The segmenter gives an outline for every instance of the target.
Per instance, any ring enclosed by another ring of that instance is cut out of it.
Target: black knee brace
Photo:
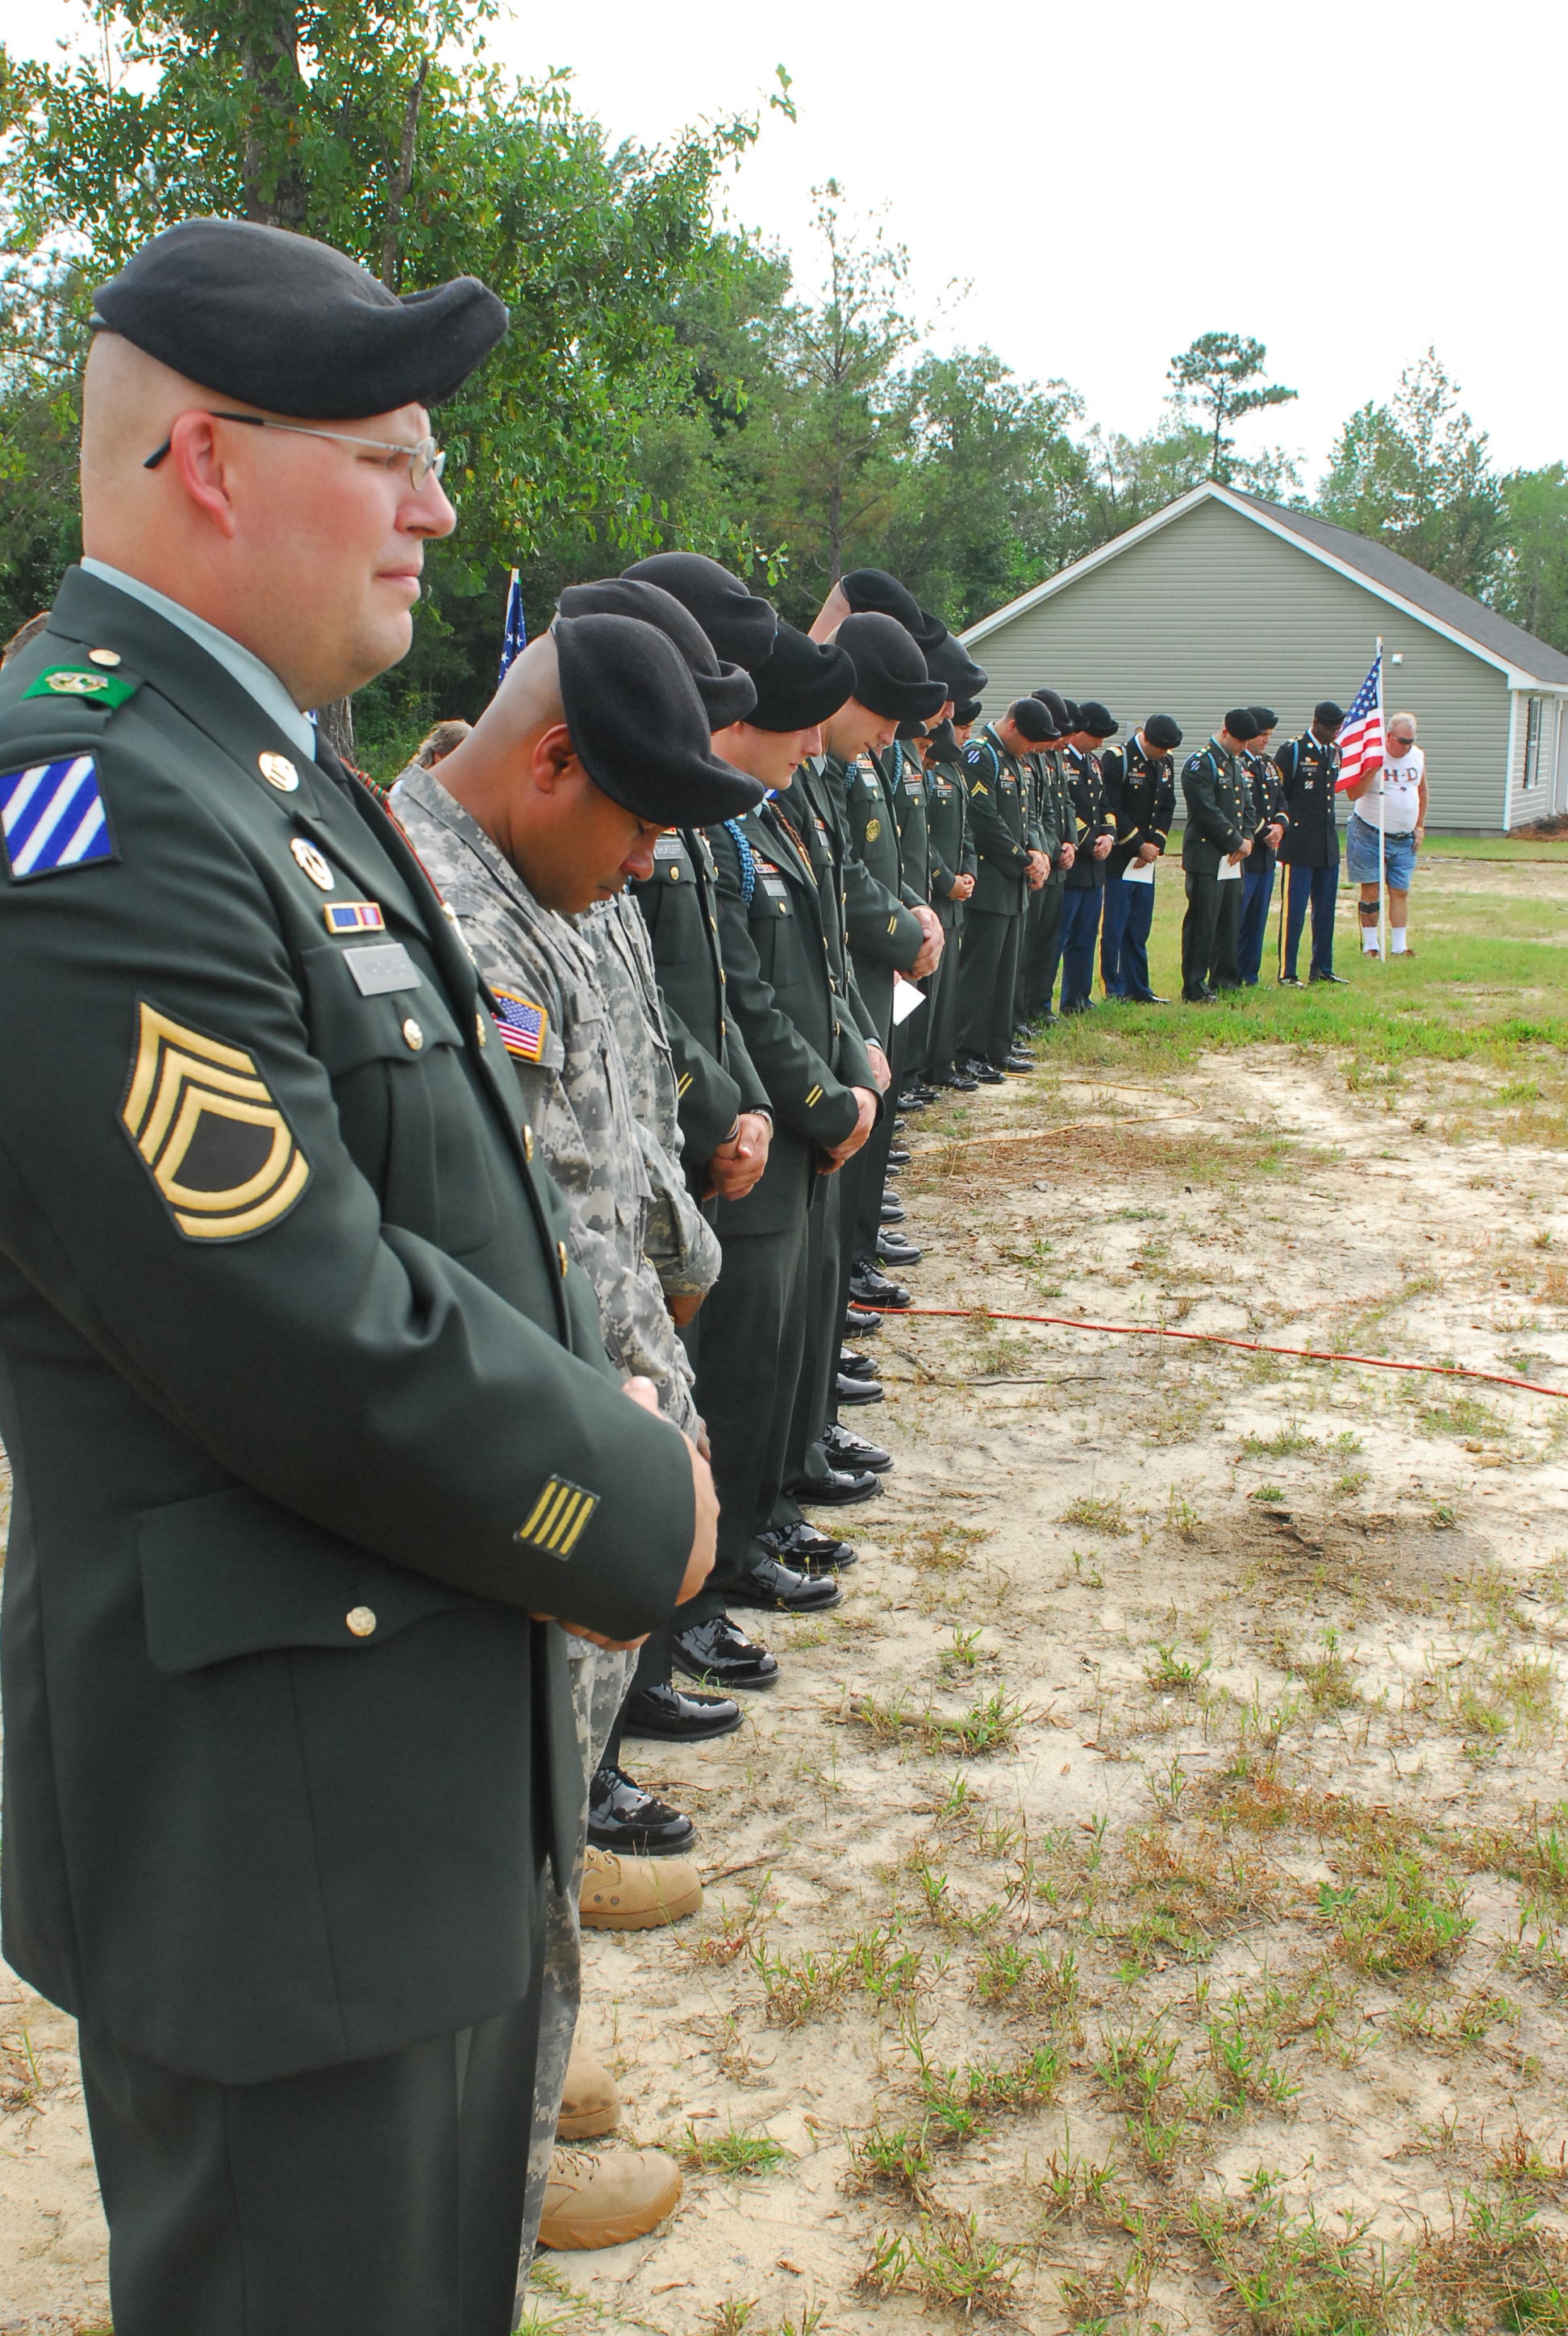
[[[1364,927],[1374,928],[1378,924],[1379,912],[1378,903],[1359,902],[1358,906],[1359,920]]]

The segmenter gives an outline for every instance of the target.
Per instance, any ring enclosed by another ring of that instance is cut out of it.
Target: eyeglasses
[[[391,454],[408,457],[411,484],[416,492],[429,476],[441,481],[447,455],[433,436],[426,436],[412,447],[402,442],[385,442],[322,429],[289,424],[262,416],[212,410],[210,418],[375,449]],[[150,471],[158,467],[171,450],[171,439],[167,439],[142,465]]]

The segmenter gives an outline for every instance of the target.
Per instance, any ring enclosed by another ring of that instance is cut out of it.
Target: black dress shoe
[[[1311,972],[1308,980],[1312,984],[1323,983],[1337,986],[1349,986],[1348,978],[1339,976],[1331,972]]]
[[[881,1313],[868,1307],[852,1301],[846,1308],[843,1334],[850,1337],[864,1338],[877,1334],[881,1328],[882,1317]]]
[[[838,1358],[837,1368],[840,1375],[868,1379],[875,1379],[878,1367],[872,1358],[858,1353],[851,1348],[841,1346]]]
[[[596,1772],[589,1787],[587,1838],[594,1846],[618,1855],[657,1857],[685,1854],[696,1839],[696,1829],[689,1817],[645,1791],[617,1767],[606,1765]]]
[[[939,1076],[938,1085],[943,1088],[962,1093],[977,1092],[979,1082],[975,1077],[956,1069]]]
[[[890,1470],[894,1463],[891,1453],[846,1429],[836,1422],[827,1427],[821,1441],[828,1459],[835,1470],[852,1473],[868,1470],[879,1474]]]
[[[906,1147],[895,1145],[889,1152],[888,1162],[891,1168],[901,1168],[910,1162],[911,1154]]]
[[[920,1263],[924,1254],[920,1248],[893,1231],[886,1231],[879,1241],[878,1258],[880,1264],[898,1270],[903,1270]]]
[[[883,1224],[897,1224],[905,1222],[907,1212],[901,1200],[884,1192],[880,1209],[880,1222]]]
[[[1047,1007],[1039,1017],[1039,1027],[1046,1030],[1055,1027],[1059,1017],[1054,1010]]]
[[[821,1612],[839,1603],[842,1596],[834,1582],[821,1581],[765,1556],[727,1594],[732,1604],[794,1614]],[[813,1489],[811,1498],[819,1497]]]
[[[1194,989],[1183,989],[1183,1002],[1192,1004],[1202,1005],[1215,1002],[1214,993],[1205,987],[1201,987]]]
[[[971,1057],[967,1059],[962,1067],[966,1075],[974,1079],[977,1085],[1005,1084],[1002,1073],[988,1061],[980,1058]]]
[[[852,1406],[875,1404],[884,1400],[884,1389],[878,1380],[841,1373],[836,1376],[837,1399],[840,1405]]]
[[[777,1659],[763,1646],[747,1639],[726,1612],[675,1631],[673,1644],[675,1666],[688,1676],[732,1691],[748,1691],[770,1688],[776,1683],[779,1669]]]
[[[1304,985],[1295,974],[1282,974],[1278,978],[1278,986],[1284,987],[1299,988]]]
[[[850,1286],[852,1298],[860,1305],[889,1310],[903,1310],[911,1303],[910,1291],[882,1274],[871,1260],[856,1260],[852,1274]],[[852,1317],[849,1327],[860,1336],[864,1333]]]
[[[801,1519],[784,1530],[771,1530],[758,1537],[789,1566],[814,1573],[845,1571],[858,1563],[858,1552],[850,1544]]]
[[[916,1091],[920,1098],[923,1105],[928,1106],[940,1099],[937,1086],[930,1082],[923,1079],[917,1083]]]
[[[1162,1004],[1170,1002],[1169,998],[1150,992],[1130,993],[1131,1002]]]
[[[900,1113],[917,1112],[925,1109],[927,1099],[920,1090],[904,1090],[899,1095],[897,1106]]]
[[[876,1497],[881,1490],[880,1477],[869,1469],[853,1471],[833,1469],[826,1477],[801,1481],[785,1488],[803,1505],[852,1505]],[[736,1602],[751,1602],[737,1596]]]
[[[633,1736],[691,1743],[707,1740],[735,1731],[741,1724],[740,1707],[728,1698],[711,1694],[692,1694],[676,1688],[672,1682],[657,1682],[631,1693],[623,1708],[621,1717],[622,1733]]]
[[[1014,1076],[1027,1075],[1036,1067],[1034,1058],[1009,1055],[1000,1067],[1004,1073]]]

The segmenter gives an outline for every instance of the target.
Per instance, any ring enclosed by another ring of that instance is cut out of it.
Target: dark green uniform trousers
[[[944,952],[934,973],[924,981],[928,1005],[912,1017],[920,1035],[920,1070],[928,1083],[935,1074],[950,1071],[957,1047],[959,981],[963,920],[962,904],[953,904],[944,920]]]
[[[1191,999],[1205,986],[1219,989],[1238,988],[1241,980],[1238,955],[1242,883],[1189,871],[1185,872],[1187,905],[1182,930],[1182,965],[1183,995]]]
[[[811,1290],[809,1216],[782,1231],[749,1235],[726,1234],[721,1278],[705,1301],[695,1397],[708,1431],[719,1509],[716,1562],[701,1591],[677,1613],[681,1627],[717,1615],[763,1553],[753,1547],[755,1534],[772,1522],[780,1494],[804,1348]]]
[[[1063,884],[1058,874],[1029,898],[1020,976],[1021,1019],[1028,1023],[1038,1019],[1050,1009],[1061,956]]]
[[[843,1274],[839,1173],[820,1178],[807,1223],[807,1314],[805,1338],[786,1451],[783,1484],[824,1478],[830,1466],[819,1440],[828,1424],[837,1416],[837,1359],[842,1338],[843,1304],[848,1283]],[[775,1503],[772,1523],[784,1528],[803,1516],[796,1498],[785,1489]]]
[[[1048,883],[1035,891],[1026,891],[1021,927],[1014,1007],[1014,1025],[1036,1019],[1042,1008],[1031,1001],[1038,985],[1041,954],[1041,937],[1047,913],[1051,889]],[[1060,920],[1058,898],[1057,922],[1058,929]]]
[[[131,2053],[85,2024],[78,2035],[85,2098],[110,2243],[111,2302],[115,2336],[507,2336],[514,2323],[543,1963],[544,1882],[541,1876],[531,1988],[517,2004],[482,2022],[378,2058],[246,2086],[180,2074]]]
[[[974,910],[967,910],[959,981],[959,1052],[978,1056],[1000,1066],[1012,1050],[1013,1010],[1023,917]]]
[[[909,1055],[912,1034],[911,1019],[891,1029],[885,1049],[891,1072],[891,1085],[883,1100],[882,1112],[857,1158],[861,1163],[852,1244],[853,1258],[864,1258],[876,1253],[881,1239],[881,1206],[886,1183],[889,1153],[893,1142],[897,1099],[906,1078],[910,1076]],[[927,1009],[919,1008],[912,1019],[919,1020]]]

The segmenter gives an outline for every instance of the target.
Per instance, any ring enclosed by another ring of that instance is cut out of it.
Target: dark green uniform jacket
[[[901,900],[907,907],[930,906],[930,871],[923,767],[914,753],[901,741],[895,741],[882,759],[884,784],[891,799],[899,842]]]
[[[1276,823],[1288,832],[1289,817],[1285,805],[1283,784],[1271,755],[1247,752],[1240,758],[1248,784],[1251,820],[1249,829],[1254,848],[1244,865],[1248,875],[1273,871],[1277,854],[1265,842],[1266,828]]]
[[[1095,858],[1093,845],[1101,836],[1115,834],[1115,826],[1098,754],[1066,748],[1066,786],[1076,829],[1073,838],[1076,847],[1075,865],[1066,872],[1066,888],[1076,890],[1100,889],[1105,884],[1107,861]]]
[[[774,1112],[774,1135],[765,1175],[744,1202],[719,1205],[717,1222],[722,1241],[728,1223],[747,1233],[774,1232],[804,1220],[823,1149],[834,1146],[854,1131],[860,1108],[852,1086],[874,1087],[859,1028],[834,976],[815,871],[804,847],[774,803],[765,803],[735,821],[707,830],[717,870],[721,939],[727,978],[726,994]]]
[[[1101,757],[1103,777],[1114,809],[1116,842],[1105,862],[1109,875],[1120,876],[1145,843],[1153,843],[1163,856],[1174,816],[1174,794],[1170,755],[1146,756],[1135,732],[1125,749],[1110,748]]]
[[[707,1183],[706,1164],[717,1146],[729,1139],[740,1112],[767,1112],[766,1092],[751,1062],[726,1001],[726,978],[719,944],[716,881],[711,851],[702,830],[680,829],[657,840],[653,877],[632,887],[649,930],[676,1076],[684,1164],[693,1191],[700,1194]]]
[[[1282,746],[1274,758],[1290,822],[1278,856],[1283,864],[1313,867],[1339,866],[1340,852],[1335,789],[1341,764],[1338,744],[1324,745],[1310,731]]]
[[[1182,858],[1183,868],[1196,874],[1217,876],[1222,860],[1239,851],[1242,842],[1252,832],[1253,820],[1249,786],[1239,758],[1224,752],[1213,738],[1206,749],[1191,756],[1183,767],[1182,780],[1186,813]]]
[[[1064,750],[1046,749],[1035,758],[1039,773],[1038,796],[1042,829],[1056,837],[1051,848],[1051,871],[1048,882],[1059,888],[1065,887],[1067,873],[1061,860],[1061,844],[1071,840],[1076,845],[1076,824],[1062,766]]]
[[[694,1530],[689,1457],[676,1431],[623,1397],[603,1352],[591,1287],[565,1257],[565,1204],[531,1157],[510,1060],[470,959],[394,821],[336,762],[307,763],[247,691],[178,628],[114,588],[72,569],[47,628],[0,676],[0,963],[8,1027],[0,1071],[0,1426],[16,1484],[5,1591],[5,1952],[24,1978],[85,2022],[168,2068],[239,2084],[385,2053],[501,2012],[527,1991],[541,1854],[570,1872],[582,1791],[561,1635],[530,1609],[633,1637],[673,1606]]]
[[[1021,914],[1028,861],[1025,834],[1024,774],[1019,762],[1003,746],[989,724],[963,749],[969,824],[977,852],[977,883],[969,906],[980,912],[1008,916]]]
[[[952,887],[959,875],[975,875],[979,862],[967,817],[968,796],[961,763],[948,763],[933,758],[928,760],[925,783],[931,904],[946,930],[951,930],[961,916],[963,903],[952,899]]]
[[[824,944],[833,988],[850,1007],[850,1018],[866,1044],[880,1044],[875,1019],[860,994],[855,977],[849,934],[847,898],[848,871],[852,856],[842,797],[824,772],[805,761],[796,766],[790,787],[775,797],[776,807],[804,844],[817,879],[823,907]]]
[[[880,771],[869,761],[848,764],[830,754],[823,764],[823,778],[838,795],[845,844],[843,865],[847,923],[857,990],[874,1020],[879,1044],[888,1046],[895,972],[907,971],[920,953],[925,935],[903,900],[897,828]]]

